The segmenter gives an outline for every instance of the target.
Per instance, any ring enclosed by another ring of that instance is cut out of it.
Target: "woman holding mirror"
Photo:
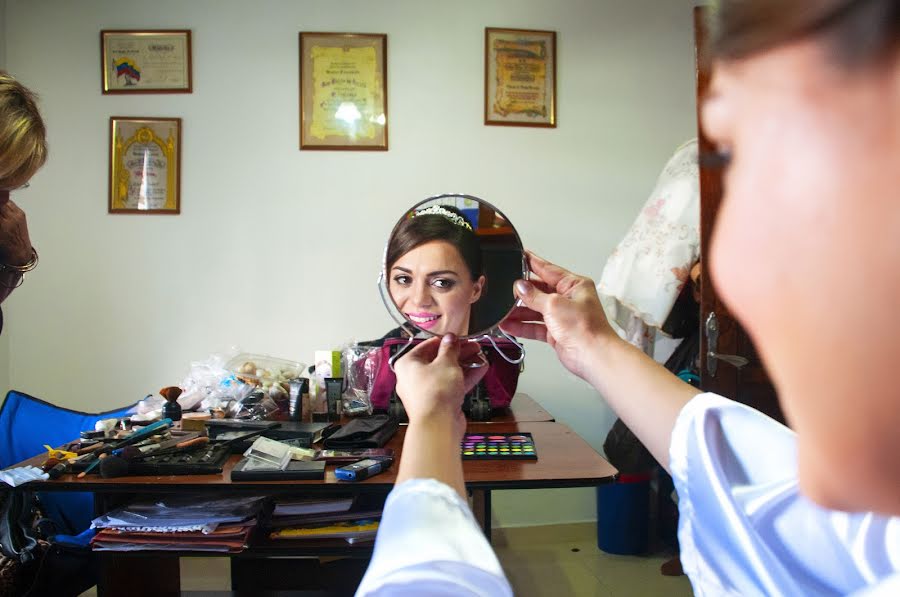
[[[611,331],[592,281],[531,255],[530,264],[537,277],[516,284],[523,306],[503,324],[510,333],[548,342],[567,370],[591,383],[673,476],[679,496],[681,557],[696,595],[849,595],[870,597],[900,594],[900,419],[896,369],[900,354],[900,322],[895,313],[900,284],[900,202],[897,191],[900,156],[900,0],[719,0],[716,13],[717,59],[709,96],[701,110],[704,129],[720,150],[717,160],[727,166],[724,198],[713,237],[711,266],[719,290],[754,341],[770,372],[792,431],[754,410],[720,396],[698,393]],[[444,359],[418,353],[424,365],[400,366],[401,398],[411,405],[435,399],[422,371],[444,375],[459,368]],[[402,561],[389,572],[377,541],[371,570],[362,587],[393,587],[413,593],[412,585],[390,584],[405,569]],[[440,578],[441,560],[416,561],[420,577]],[[378,534],[403,536],[403,526],[384,523]],[[460,582],[458,594],[488,594],[488,584],[471,591]],[[470,528],[469,542],[480,545],[485,538]],[[428,535],[420,543],[444,541],[441,535]],[[408,549],[416,549],[415,532],[409,532]],[[420,381],[421,386],[405,386],[407,376]],[[454,594],[448,579],[443,594]],[[412,474],[430,475],[425,467]]]

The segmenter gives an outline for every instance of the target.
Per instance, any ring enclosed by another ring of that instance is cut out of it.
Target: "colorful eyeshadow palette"
[[[491,459],[512,460],[519,459],[536,460],[537,456],[533,439],[530,433],[499,433],[485,434],[466,433],[461,443],[462,459],[478,460]]]

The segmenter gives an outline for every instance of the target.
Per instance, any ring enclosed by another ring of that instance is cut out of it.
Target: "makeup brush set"
[[[79,479],[96,472],[103,478],[142,475],[171,475],[216,474],[222,472],[224,464],[232,453],[234,445],[261,434],[271,427],[266,426],[251,430],[224,441],[211,441],[209,437],[202,433],[173,430],[171,419],[165,419],[133,431],[124,437],[112,439],[100,438],[83,439],[80,443],[74,445],[75,452],[52,450],[43,467],[53,479],[64,473],[78,473]]]

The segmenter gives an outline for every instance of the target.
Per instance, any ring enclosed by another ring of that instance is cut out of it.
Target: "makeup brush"
[[[99,454],[96,459],[91,462],[86,469],[78,474],[77,478],[81,479],[91,472],[100,464],[100,460],[105,458],[109,452],[129,446],[138,442],[156,433],[169,428],[172,424],[171,419],[162,419],[162,420],[147,426],[140,430],[136,431],[113,445],[104,447],[104,452]],[[97,452],[93,452],[89,454],[97,454]]]
[[[83,478],[95,468],[99,465],[101,461],[109,455],[106,453],[102,453],[94,460],[90,463],[84,471],[78,473],[77,478],[79,479]]]

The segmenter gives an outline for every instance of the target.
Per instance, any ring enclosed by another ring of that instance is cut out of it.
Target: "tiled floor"
[[[521,597],[560,597],[566,595],[598,597],[642,597],[646,596],[689,597],[693,594],[687,577],[669,577],[660,575],[659,568],[672,554],[661,554],[643,557],[610,555],[598,549],[596,543],[596,525],[589,523],[579,524],[518,528],[495,531],[494,546],[516,594]]]
[[[668,554],[643,557],[609,555],[599,550],[596,545],[596,528],[594,524],[581,524],[561,525],[495,530],[493,544],[516,594],[520,597],[560,597],[571,595],[582,597],[683,597],[693,596],[687,577],[664,577],[659,572],[660,564],[669,558]],[[207,591],[228,589],[230,575],[229,560],[225,558],[182,558],[181,563],[183,591]],[[82,597],[96,596],[95,590],[83,593]]]

